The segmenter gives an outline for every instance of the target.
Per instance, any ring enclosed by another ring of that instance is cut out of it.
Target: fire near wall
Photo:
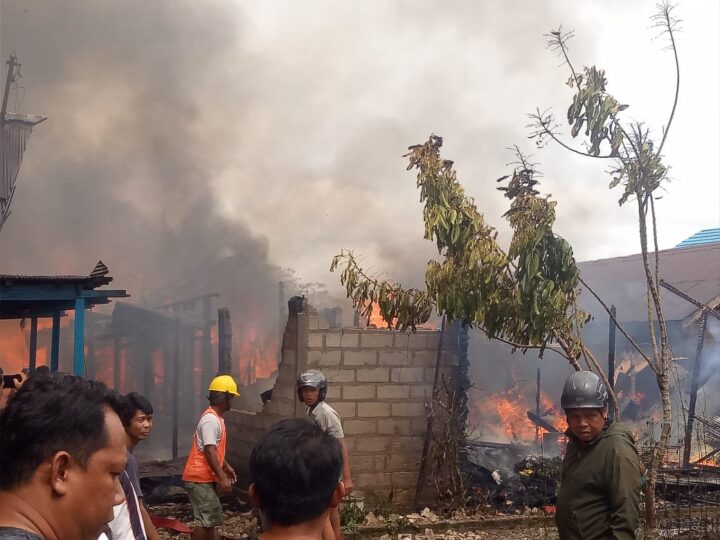
[[[355,490],[369,496],[388,496],[392,491],[393,503],[403,506],[412,502],[415,494],[427,424],[426,402],[432,395],[440,334],[438,330],[419,330],[414,334],[388,330],[352,328],[332,329],[309,306],[304,313],[290,314],[283,338],[282,356],[272,397],[258,414],[233,410],[225,416],[229,434],[228,458],[242,480],[247,480],[247,466],[252,448],[266,428],[282,418],[306,416],[306,406],[297,400],[295,382],[298,374],[308,368],[322,369],[329,381],[328,401],[341,416],[350,454],[351,468]],[[442,375],[452,375],[458,370],[459,350],[452,335],[445,338],[439,366]],[[422,500],[433,497],[430,488],[422,490]]]

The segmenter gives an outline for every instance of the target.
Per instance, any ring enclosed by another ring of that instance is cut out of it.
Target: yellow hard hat
[[[230,393],[234,396],[239,396],[237,385],[233,378],[229,375],[219,375],[212,380],[209,386],[208,391],[214,391]]]

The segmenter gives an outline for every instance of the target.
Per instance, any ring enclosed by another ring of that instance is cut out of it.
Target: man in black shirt
[[[104,384],[65,374],[51,374],[29,378],[18,391],[0,415],[0,540],[95,540],[113,515],[113,505],[122,503],[124,497],[118,478],[125,468],[127,456],[125,433],[117,412],[123,409],[118,394],[108,390]]]
[[[258,508],[262,520],[264,533],[260,536],[260,540],[304,540],[308,538],[321,538],[324,527],[328,520],[331,509],[336,508],[346,493],[340,477],[343,467],[342,449],[338,439],[326,432],[315,423],[302,419],[285,419],[271,426],[253,449],[250,458],[250,476],[249,497],[253,505]]]

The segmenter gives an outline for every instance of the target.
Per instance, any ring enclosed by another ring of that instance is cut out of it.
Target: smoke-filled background
[[[337,276],[327,272],[332,256],[342,248],[354,248],[367,265],[411,285],[422,285],[425,262],[435,254],[431,243],[422,240],[421,212],[413,174],[405,171],[404,149],[436,132],[445,138],[445,156],[455,161],[462,183],[506,241],[508,233],[500,217],[508,207],[494,180],[508,171],[509,145],[517,144],[541,162],[545,178],[541,187],[559,200],[557,231],[571,241],[580,260],[638,252],[634,209],[616,205],[620,193],[607,191],[606,163],[580,158],[553,147],[537,151],[527,137],[527,113],[553,106],[562,121],[572,92],[565,84],[568,74],[556,54],[546,50],[544,34],[561,24],[577,33],[571,45],[576,66],[596,64],[607,69],[611,92],[630,107],[628,114],[660,133],[671,107],[674,79],[672,57],[648,19],[655,11],[655,0],[580,3],[569,0],[538,2],[351,2],[99,1],[2,0],[0,15],[2,58],[16,51],[23,67],[19,87],[11,96],[9,110],[46,115],[49,119],[34,130],[20,174],[11,218],[0,234],[2,273],[88,273],[99,258],[109,266],[118,288],[126,288],[139,303],[214,291],[221,272],[236,272],[229,281],[238,297],[267,310],[244,310],[240,315],[274,322],[280,268],[292,268],[303,281],[326,283],[331,293],[342,299]],[[697,230],[720,223],[718,69],[720,16],[717,1],[683,1],[676,12],[684,21],[678,47],[683,74],[678,114],[666,151],[674,179],[659,206],[661,248],[671,247]],[[217,264],[230,256],[238,265]]]

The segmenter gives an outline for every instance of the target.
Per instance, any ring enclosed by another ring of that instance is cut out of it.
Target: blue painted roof
[[[677,245],[676,248],[681,248],[720,242],[720,228],[716,228],[712,229],[704,229],[694,234]]]

